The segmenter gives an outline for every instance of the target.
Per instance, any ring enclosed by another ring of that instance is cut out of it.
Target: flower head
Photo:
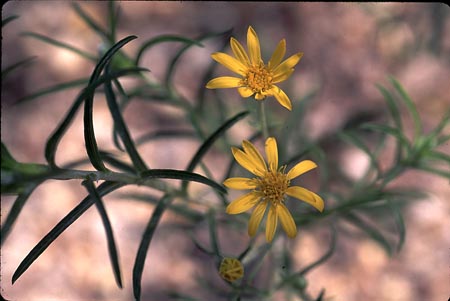
[[[225,53],[217,52],[211,55],[212,58],[227,68],[241,76],[240,78],[227,76],[215,78],[211,80],[207,83],[206,87],[210,89],[225,88],[237,88],[241,96],[245,98],[254,95],[256,100],[262,100],[269,96],[274,96],[281,105],[289,110],[292,109],[291,101],[284,91],[274,85],[285,80],[293,73],[294,67],[299,61],[304,53],[298,52],[282,62],[284,56],[286,51],[286,43],[285,39],[281,40],[275,50],[266,66],[261,58],[260,44],[258,37],[254,30],[250,25],[247,35],[247,46],[248,54],[240,43],[232,37],[230,41],[231,47],[234,57]]]
[[[244,273],[244,269],[242,264],[238,259],[232,258],[223,258],[220,265],[219,269],[219,273],[223,279],[227,281],[232,282],[237,280],[243,277]]]
[[[273,239],[279,219],[284,230],[290,238],[296,237],[297,231],[296,225],[290,213],[284,203],[287,195],[301,200],[311,205],[322,213],[324,206],[324,202],[320,196],[304,188],[297,186],[291,186],[290,181],[299,176],[317,167],[315,163],[309,160],[301,161],[286,173],[286,166],[282,166],[278,169],[278,156],[277,143],[275,138],[269,137],[265,143],[265,150],[267,158],[267,164],[255,146],[249,142],[244,140],[242,144],[243,150],[232,147],[233,156],[240,165],[256,176],[255,178],[229,178],[224,181],[224,185],[229,188],[242,190],[251,189],[252,191],[232,201],[226,208],[226,212],[230,214],[238,214],[255,207],[251,215],[248,226],[248,235],[254,236],[268,206],[269,210],[266,223],[266,239],[269,243]]]

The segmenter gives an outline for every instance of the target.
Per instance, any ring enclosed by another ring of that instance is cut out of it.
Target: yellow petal
[[[258,203],[258,204],[253,211],[249,221],[248,228],[248,232],[249,236],[253,237],[256,233],[262,219],[264,215],[267,205],[267,201],[265,201]]]
[[[230,77],[224,76],[226,77],[221,77],[215,78],[211,80],[207,83],[206,88],[210,89],[225,88],[235,88],[241,86],[241,83],[242,79],[234,77]]]
[[[267,170],[267,167],[265,162],[262,156],[258,150],[257,150],[253,144],[246,140],[245,139],[242,143],[242,144],[244,151],[248,156],[250,160],[254,163],[254,165],[258,167],[258,170],[262,170],[263,171]]]
[[[226,213],[231,214],[238,214],[246,211],[252,208],[258,201],[261,197],[260,194],[254,192],[250,192],[236,199],[229,204],[226,209]]]
[[[304,188],[297,186],[291,186],[286,190],[286,194],[293,197],[303,201],[311,205],[321,212],[323,211],[324,207],[324,202],[322,198],[318,195]]]
[[[266,98],[265,94],[264,96],[261,92],[259,92],[255,94],[255,99],[258,100],[264,100]]]
[[[292,216],[289,211],[284,204],[279,204],[277,207],[277,213],[281,224],[288,237],[293,238],[296,236],[297,232],[297,228]]]
[[[231,37],[230,42],[230,43],[233,53],[238,60],[243,64],[247,66],[248,65],[250,64],[250,61],[248,56],[243,47],[235,38]]]
[[[282,39],[277,46],[271,58],[268,63],[268,68],[273,70],[275,68],[279,65],[283,58],[285,54],[286,50],[286,43],[285,39]]]
[[[286,71],[286,72],[278,74],[278,75],[273,78],[272,83],[278,83],[284,81],[289,78],[292,74],[294,70],[293,68],[291,69]]]
[[[287,174],[287,179],[290,180],[291,180],[317,167],[317,166],[313,161],[309,160],[304,160],[294,166]]]
[[[277,67],[276,67],[273,72],[275,78],[276,77],[286,72],[294,67],[300,60],[303,55],[304,54],[300,52],[296,54],[295,54],[288,58],[284,61]]]
[[[247,68],[245,65],[244,65],[238,60],[227,54],[219,52],[217,52],[210,55],[216,61],[221,64],[225,67],[234,72],[243,76],[245,76]]]
[[[248,170],[250,172],[258,176],[262,177],[264,174],[264,169],[258,169],[258,167],[254,162],[252,159],[250,159],[248,155],[239,149],[234,147],[232,147],[232,153],[237,162],[244,168]]]
[[[253,189],[257,187],[257,183],[254,179],[244,178],[234,177],[236,178],[229,178],[224,181],[223,184],[228,188],[240,190]]]
[[[238,90],[239,94],[244,98],[250,97],[250,96],[254,94],[254,92],[250,89],[247,87],[239,87]]]
[[[260,45],[258,37],[256,33],[252,27],[251,26],[248,28],[247,37],[247,46],[250,57],[251,63],[254,65],[259,65],[261,61]]]
[[[267,242],[271,242],[273,238],[276,231],[277,223],[277,218],[278,218],[275,207],[273,206],[271,206],[269,210],[269,211],[266,224],[266,240]]]
[[[276,138],[270,137],[266,140],[265,145],[265,150],[269,166],[271,171],[277,171],[278,167],[278,154],[277,143],[275,139]]]
[[[291,102],[289,98],[285,93],[285,92],[278,87],[276,86],[272,86],[274,87],[270,90],[272,94],[281,105],[290,111],[292,110],[292,106]]]

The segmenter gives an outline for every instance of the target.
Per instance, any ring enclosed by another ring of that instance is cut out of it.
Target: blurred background
[[[126,1],[117,3],[121,7],[118,38],[136,34],[141,42],[159,34],[175,34],[193,38],[210,31],[220,32],[233,28],[233,36],[244,43],[248,26],[253,26],[260,37],[263,55],[267,60],[280,39],[287,38],[287,56],[302,50],[304,55],[286,86],[293,103],[313,91],[318,91],[303,122],[312,140],[334,133],[351,119],[363,114],[377,116],[385,113],[385,103],[375,84],[388,85],[387,76],[392,75],[402,84],[417,106],[426,132],[432,129],[450,106],[449,86],[450,70],[450,7],[439,3],[291,3]],[[124,278],[124,289],[116,288],[108,257],[104,232],[98,213],[91,208],[61,236],[12,287],[10,278],[20,262],[38,241],[86,195],[78,181],[49,181],[34,192],[21,214],[1,251],[1,293],[7,300],[132,300],[131,272],[141,234],[152,211],[152,206],[112,196],[106,198],[106,205],[115,231]],[[347,301],[434,301],[447,300],[450,292],[450,188],[449,181],[427,173],[410,171],[391,184],[399,187],[410,186],[428,191],[427,198],[408,207],[405,213],[407,232],[405,247],[391,258],[373,241],[339,236],[336,252],[328,262],[308,274],[308,287],[314,296],[326,287],[326,300]],[[29,102],[17,104],[18,99],[54,84],[89,76],[94,65],[74,54],[22,35],[26,31],[41,33],[95,54],[101,47],[101,41],[74,12],[69,1],[9,1],[2,8],[2,19],[15,14],[20,17],[2,28],[2,69],[27,57],[36,56],[34,62],[18,69],[1,83],[1,139],[18,161],[44,163],[45,141],[63,117],[78,93],[77,89],[52,94]],[[220,284],[214,263],[196,250],[189,238],[171,224],[184,222],[174,214],[166,213],[150,248],[143,279],[143,300],[169,300],[167,292],[174,289],[188,293],[196,292],[204,300],[214,300],[198,286],[195,277],[209,275]],[[171,127],[182,128],[189,124],[178,111],[160,104],[135,102],[124,113],[133,137],[155,129]],[[150,142],[140,149],[151,167],[184,169],[199,143],[188,139]],[[183,58],[175,78],[176,88],[187,98],[192,97],[203,73],[211,61],[209,54],[218,49],[212,41],[203,48],[191,48]],[[325,251],[329,243],[329,235],[323,230],[301,229],[292,246],[298,269],[314,260]],[[85,156],[82,115],[78,115],[57,153],[57,162],[67,162]],[[143,57],[141,65],[151,70],[151,76],[162,79],[168,59],[180,46],[169,43],[158,46]],[[95,102],[94,124],[99,145],[112,150],[111,121],[105,102]],[[359,177],[368,162],[363,155],[351,148],[341,148],[333,154],[350,177]],[[97,21],[106,27],[106,2],[80,1],[80,5]],[[12,196],[2,196],[1,215],[6,216],[14,200]],[[133,41],[124,48],[126,52],[135,53],[139,42]],[[230,104],[242,102],[236,91],[230,91]],[[235,144],[251,132],[234,131]],[[221,167],[221,157],[212,153],[207,159]],[[175,125],[163,116],[180,119]],[[235,241],[246,241],[247,236],[230,238]],[[450,153],[448,142],[440,151]],[[216,75],[229,75],[222,67]]]

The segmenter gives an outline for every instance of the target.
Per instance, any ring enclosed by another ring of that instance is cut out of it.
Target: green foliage
[[[205,93],[205,83],[213,73],[216,64],[211,64],[201,81],[194,101],[183,98],[176,90],[173,80],[180,59],[192,46],[203,47],[204,40],[213,39],[224,45],[228,43],[230,31],[211,33],[195,38],[171,34],[158,36],[142,42],[134,56],[125,55],[123,48],[133,40],[139,41],[136,36],[128,36],[116,42],[119,10],[112,1],[108,8],[108,29],[101,28],[78,4],[73,4],[74,11],[103,41],[106,49],[98,56],[38,33],[26,32],[23,36],[69,51],[93,63],[94,67],[90,76],[53,85],[23,98],[17,102],[33,101],[52,93],[76,88],[81,89],[68,111],[47,141],[45,148],[46,164],[24,163],[16,161],[2,141],[1,150],[1,193],[18,195],[1,228],[1,243],[5,241],[26,202],[37,187],[48,180],[81,180],[87,191],[87,196],[41,239],[22,261],[11,278],[15,283],[50,245],[94,204],[103,223],[113,273],[118,287],[122,288],[122,273],[119,263],[119,253],[105,205],[110,194],[124,186],[137,185],[158,190],[164,194],[159,199],[149,194],[129,193],[121,196],[155,206],[140,240],[133,268],[133,293],[136,300],[140,300],[143,271],[150,245],[163,214],[167,210],[184,217],[193,225],[207,223],[211,243],[206,247],[190,232],[194,245],[217,262],[224,256],[218,233],[219,226],[228,230],[245,231],[245,224],[240,218],[224,220],[223,214],[229,201],[221,181],[234,173],[227,137],[229,129],[242,123],[249,116],[254,118],[255,109],[229,114],[232,110],[217,91]],[[280,156],[288,166],[305,157],[313,157],[320,167],[320,195],[327,200],[335,200],[326,204],[324,213],[308,213],[294,216],[297,225],[316,227],[331,225],[330,245],[324,254],[314,262],[295,272],[291,252],[286,243],[278,254],[273,247],[281,236],[277,236],[271,244],[262,243],[253,237],[240,254],[234,255],[245,264],[245,276],[240,282],[228,283],[225,291],[206,279],[199,279],[199,283],[220,296],[227,296],[231,300],[270,300],[275,292],[283,290],[304,300],[325,300],[325,289],[316,298],[307,294],[307,276],[310,271],[323,264],[334,254],[340,230],[349,223],[362,234],[376,242],[390,255],[400,250],[405,242],[406,225],[401,211],[411,202],[423,198],[426,193],[409,188],[392,190],[388,185],[407,170],[415,169],[450,179],[450,156],[436,149],[450,139],[443,131],[450,122],[450,110],[446,112],[436,127],[428,134],[424,133],[419,113],[405,90],[395,78],[389,78],[392,89],[376,85],[386,102],[390,123],[366,123],[354,125],[336,132],[337,139],[362,151],[370,159],[370,164],[362,179],[349,180],[329,158],[324,146],[329,140],[310,141],[302,127],[294,129],[305,114],[318,90],[310,91],[298,101],[294,101],[294,111],[285,119],[270,111],[268,129],[280,134]],[[180,130],[160,130],[146,134],[134,141],[123,113],[129,103],[138,98],[150,102],[160,102],[182,111],[193,128]],[[199,141],[199,147],[184,170],[154,169],[148,166],[139,152],[140,146],[160,138],[176,138],[187,137]],[[84,106],[83,116],[84,136],[87,156],[61,167],[55,161],[60,141],[67,132],[80,106]],[[104,95],[114,126],[112,131],[117,149],[109,152],[100,149],[97,143],[93,121],[93,106],[97,94]],[[144,73],[149,71],[139,66],[142,56],[162,43],[173,43],[182,45],[168,63],[165,76],[160,82],[147,78]],[[204,157],[212,148],[230,157],[229,167],[222,179],[214,180]],[[202,183],[214,192],[219,204],[202,202],[207,210],[202,212],[190,206],[196,201],[188,188],[190,182]],[[273,279],[262,288],[253,286],[266,257],[273,257],[282,263],[283,269],[273,273]],[[395,159],[387,169],[380,169],[380,153],[389,137],[396,142]],[[414,135],[412,139],[407,138],[401,116],[405,110],[414,123]],[[2,70],[2,76],[8,75],[19,67],[29,63],[36,58],[27,58]],[[138,85],[125,89],[119,81],[126,76],[133,76]],[[255,128],[248,140],[252,141],[261,138],[260,126],[248,123]],[[170,291],[173,300],[198,300],[193,297]],[[74,168],[81,163],[90,163],[95,170],[78,170]],[[117,159],[117,154],[124,151],[132,163]],[[2,26],[18,17],[12,16],[2,20]],[[336,190],[327,185],[332,181],[339,184],[340,188]],[[179,186],[163,179],[174,179],[182,181]],[[369,136],[377,141],[375,147],[369,143]],[[388,227],[387,218],[395,225],[395,230]],[[204,175],[194,172],[197,167],[201,167]],[[288,149],[287,142],[293,142],[294,150]],[[174,203],[174,199],[182,199],[182,203]]]

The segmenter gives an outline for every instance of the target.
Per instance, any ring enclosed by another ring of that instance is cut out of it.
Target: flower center
[[[269,201],[275,206],[282,202],[286,191],[289,186],[289,182],[283,168],[278,171],[267,171],[262,178],[257,179],[259,185],[258,186],[262,194],[264,199]]]
[[[258,66],[249,66],[247,72],[243,80],[243,85],[251,89],[254,93],[263,92],[270,89],[272,85],[273,76],[271,72],[267,70],[266,66],[263,63]]]

